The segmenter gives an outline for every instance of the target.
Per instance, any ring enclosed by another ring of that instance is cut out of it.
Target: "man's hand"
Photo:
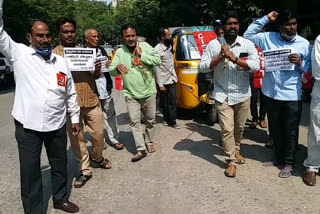
[[[225,56],[225,57],[231,61],[232,62],[233,62],[237,59],[236,58],[233,53],[232,51],[226,51]]]
[[[117,70],[122,74],[126,74],[130,71],[129,70],[124,64],[118,64],[117,66]]]
[[[289,54],[288,57],[289,61],[294,64],[300,67],[302,63],[302,61],[299,54],[295,53],[291,54]]]
[[[268,14],[267,15],[268,18],[270,22],[274,22],[277,18],[278,14],[276,11],[273,11]]]
[[[108,68],[110,66],[111,62],[111,60],[107,60],[106,63],[106,67]]]
[[[224,57],[226,57],[226,52],[230,50],[229,49],[228,45],[222,45],[220,54]]]
[[[73,136],[77,136],[78,135],[80,130],[80,126],[79,123],[74,123],[76,124],[72,124],[72,134]]]
[[[137,44],[136,48],[136,52],[139,57],[141,57],[142,51],[141,46],[140,48]]]
[[[166,90],[167,89],[163,86],[158,88],[161,90],[159,91],[165,92]]]
[[[96,60],[95,63],[95,69],[92,74],[96,76],[100,76],[99,75],[101,71],[101,65],[102,65],[100,61],[101,60]]]

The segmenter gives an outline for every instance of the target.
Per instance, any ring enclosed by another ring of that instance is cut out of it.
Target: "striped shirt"
[[[214,85],[213,98],[217,101],[221,103],[227,101],[228,105],[234,105],[244,101],[251,97],[251,91],[249,81],[249,73],[259,70],[260,66],[259,57],[256,48],[252,42],[242,37],[238,36],[233,44],[229,46],[230,52],[231,50],[236,57],[246,56],[246,61],[250,70],[246,71],[230,61],[224,58],[214,67]],[[227,44],[224,38],[222,37],[218,40],[216,39],[211,41],[205,49],[200,62],[199,67],[199,71],[203,73],[210,72],[210,66],[211,60],[219,55],[221,51],[221,44]]]

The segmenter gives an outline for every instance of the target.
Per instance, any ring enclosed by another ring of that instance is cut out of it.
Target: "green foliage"
[[[129,23],[135,26],[138,34],[147,38],[150,43],[154,44],[156,41],[156,34],[159,27],[168,26],[166,27],[199,25],[203,24],[208,25],[212,24],[214,19],[219,19],[224,10],[228,8],[232,8],[238,10],[243,16],[242,20],[246,23],[250,22],[252,18],[261,15],[261,0],[174,0],[126,0],[120,1],[120,6],[116,8],[111,8],[107,6],[105,2],[99,2],[86,0],[4,0],[4,14],[5,28],[14,39],[19,42],[25,42],[25,33],[30,29],[30,23],[34,20],[41,20],[47,23],[53,36],[55,44],[57,41],[57,32],[55,24],[56,20],[62,16],[72,16],[77,22],[77,39],[80,44],[83,40],[84,31],[89,28],[94,28],[99,31],[103,41],[109,41],[116,38],[121,39],[120,29],[123,24]]]

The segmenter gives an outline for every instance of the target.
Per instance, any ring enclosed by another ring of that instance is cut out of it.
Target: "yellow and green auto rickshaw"
[[[196,109],[196,112],[205,112],[208,116],[208,123],[213,126],[217,119],[217,114],[214,103],[214,100],[210,98],[213,88],[212,75],[211,73],[205,74],[199,73],[199,64],[203,50],[210,41],[216,38],[216,35],[212,26],[197,26],[193,27],[185,27],[169,28],[172,34],[173,42],[174,60],[174,64],[178,79],[176,91],[177,97],[177,107],[184,109]]]

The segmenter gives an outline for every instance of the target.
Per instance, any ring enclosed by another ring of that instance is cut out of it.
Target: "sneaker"
[[[163,121],[163,126],[168,126],[168,123],[165,121]]]
[[[173,125],[172,127],[176,129],[180,129],[181,127],[177,124]]]

